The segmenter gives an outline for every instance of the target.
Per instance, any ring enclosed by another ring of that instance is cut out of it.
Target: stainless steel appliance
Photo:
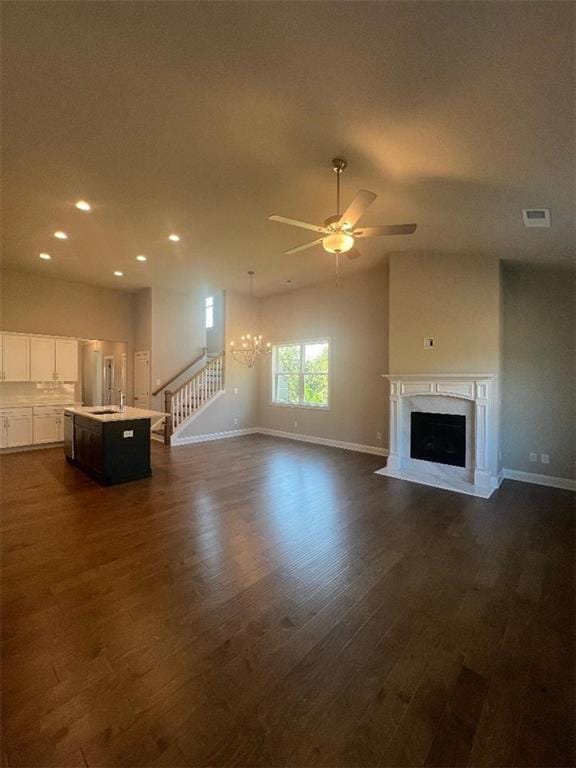
[[[64,446],[65,456],[70,459],[74,459],[74,414],[65,411],[64,416]]]

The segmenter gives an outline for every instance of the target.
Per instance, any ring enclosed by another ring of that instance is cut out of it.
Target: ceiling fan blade
[[[359,238],[388,235],[405,235],[414,233],[417,228],[417,224],[411,223],[413,224],[392,225],[373,227],[367,227],[356,230],[353,233],[354,236]]]
[[[329,230],[325,227],[312,224],[288,218],[275,214],[268,216],[269,220],[311,230],[319,233],[328,234]]]
[[[365,190],[359,190],[355,197],[340,218],[338,224],[341,225],[347,224],[349,227],[353,227],[377,197],[375,193]]]
[[[357,249],[353,248],[353,249],[347,252],[346,254],[347,258],[352,260],[362,256],[361,252]]]
[[[306,243],[283,252],[287,255],[291,255],[309,248],[321,244],[325,238],[319,238],[319,239]]]

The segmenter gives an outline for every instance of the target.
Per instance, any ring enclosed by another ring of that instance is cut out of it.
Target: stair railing
[[[164,423],[164,439],[165,445],[170,445],[171,436],[183,422],[190,418],[199,408],[215,396],[224,386],[224,377],[225,373],[224,362],[225,354],[222,353],[210,361],[199,371],[174,391],[165,390],[165,412],[169,414]]]
[[[180,370],[167,381],[163,384],[152,391],[152,396],[154,397],[161,393],[165,389],[177,379],[187,372],[190,368],[196,365],[207,356],[207,347],[202,347],[200,354],[196,356],[193,360]]]

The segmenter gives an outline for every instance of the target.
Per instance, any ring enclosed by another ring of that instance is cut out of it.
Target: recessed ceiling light
[[[143,262],[147,261],[147,257],[144,255],[141,254],[136,256],[136,260]]]
[[[118,277],[124,276],[123,275],[124,273],[122,271],[116,270],[113,274]]]
[[[58,239],[64,240],[68,238],[68,235],[64,232],[60,230],[54,232],[54,237]]]
[[[49,260],[51,259],[51,255],[47,253],[43,252],[39,254],[39,258],[45,260]]]
[[[80,210],[86,212],[92,211],[91,210],[91,206],[87,201],[83,200],[80,200],[75,203],[75,207]]]
[[[169,235],[168,238],[171,242],[179,242],[180,240],[180,236],[174,233],[173,233]]]

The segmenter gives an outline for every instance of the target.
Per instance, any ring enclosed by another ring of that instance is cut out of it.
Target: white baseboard
[[[380,447],[366,445],[324,438],[316,436],[312,436],[296,433],[282,431],[259,427],[255,431],[261,434],[288,439],[354,451],[384,456],[388,456],[388,450]]]
[[[387,449],[374,446],[365,445],[294,433],[259,427],[235,430],[231,430],[215,433],[210,433],[187,437],[172,437],[171,446],[177,446],[198,443],[238,436],[254,434],[260,434],[332,447],[383,456],[389,455]]]
[[[576,491],[576,480],[558,477],[504,468],[502,472],[503,479],[508,479],[567,490]]]
[[[0,449],[0,455],[23,452],[48,449],[53,448],[64,447],[64,441],[59,441],[57,442],[36,444]]]
[[[211,433],[181,438],[173,436],[171,446],[177,446],[186,445],[252,434],[259,434],[349,450],[383,456],[388,456],[388,450],[384,448],[341,441],[260,427]],[[493,486],[485,497],[489,496],[493,490],[499,488],[504,479],[510,479],[523,482],[569,490],[576,491],[576,480],[545,475],[509,469],[503,469]],[[384,469],[381,474],[387,474]],[[473,493],[470,495],[482,495]],[[425,483],[431,485],[434,483]]]
[[[240,436],[254,434],[259,432],[259,430],[255,428],[247,428],[243,429],[231,430],[213,433],[209,433],[186,437],[172,437],[171,443],[171,447],[186,445]]]

